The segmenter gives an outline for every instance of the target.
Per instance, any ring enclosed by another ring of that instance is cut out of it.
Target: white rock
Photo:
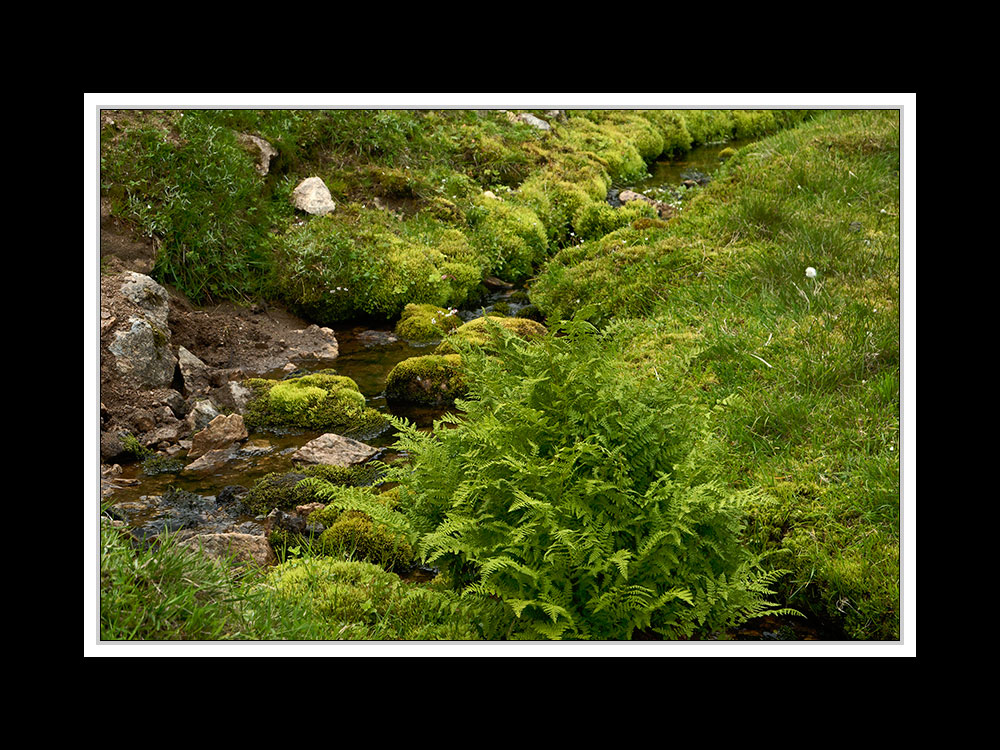
[[[310,214],[321,216],[334,211],[336,207],[329,190],[321,178],[317,177],[310,177],[299,183],[292,193],[292,201],[295,207]]]

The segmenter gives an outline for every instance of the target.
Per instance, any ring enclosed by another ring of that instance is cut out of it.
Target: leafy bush
[[[496,326],[494,344],[505,356],[493,357],[473,345],[462,348],[470,390],[468,400],[458,402],[466,414],[448,418],[430,434],[422,434],[403,420],[394,420],[400,432],[400,447],[414,454],[413,469],[398,469],[400,501],[418,534],[418,550],[444,572],[467,597],[485,604],[498,599],[507,607],[506,630],[487,637],[629,639],[635,630],[650,628],[670,638],[730,626],[769,610],[764,598],[777,573],[765,573],[741,542],[745,505],[755,493],[731,491],[711,477],[707,444],[700,439],[703,425],[697,412],[676,402],[665,384],[636,381],[616,357],[617,342],[603,342],[596,329],[580,320],[568,322],[536,344],[528,344]]]

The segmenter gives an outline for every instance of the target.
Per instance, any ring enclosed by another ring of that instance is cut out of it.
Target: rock
[[[169,330],[168,322],[169,303],[166,289],[148,276],[130,271],[123,274],[124,280],[120,288],[121,294],[142,310],[151,323],[163,330]]]
[[[234,452],[231,447],[219,449],[211,450],[205,453],[184,468],[182,472],[189,473],[195,473],[209,470],[227,462],[233,458]]]
[[[648,203],[656,208],[658,215],[663,219],[669,218],[676,213],[676,209],[672,206],[664,202],[655,200],[645,195],[629,190],[623,190],[617,194],[617,200],[622,204],[637,200]]]
[[[327,433],[307,443],[292,455],[292,460],[297,463],[304,464],[320,464],[347,467],[364,462],[376,454],[377,450],[364,443],[333,433]]]
[[[243,563],[248,562],[263,566],[270,565],[277,562],[277,558],[266,537],[242,533],[213,533],[209,534],[196,534],[178,543],[196,549],[201,549],[207,556],[215,558],[230,557],[236,562]]]
[[[264,176],[268,174],[272,158],[278,155],[278,151],[268,142],[261,138],[250,134],[242,133],[238,135],[238,140],[245,145],[255,148],[258,152],[258,162],[254,167],[260,175]]]
[[[330,328],[313,324],[304,329],[292,331],[292,341],[288,346],[288,356],[293,361],[335,359],[339,353],[339,345],[334,331]]]
[[[318,502],[312,502],[296,506],[294,512],[301,517],[308,518],[312,513],[325,507],[324,503]]]
[[[310,214],[322,216],[335,210],[335,205],[329,190],[321,178],[317,177],[310,177],[299,183],[292,193],[292,201],[295,207]]]
[[[189,393],[204,393],[211,386],[211,375],[210,368],[200,359],[181,345],[178,349],[177,361],[184,383],[185,390]]]
[[[492,276],[488,276],[483,279],[484,285],[491,289],[498,290],[506,290],[515,288],[513,284]]]
[[[177,442],[181,436],[187,434],[188,431],[186,425],[181,421],[173,417],[172,421],[168,421],[153,429],[144,433],[139,442],[148,447],[157,446],[161,444],[172,444]]]
[[[388,346],[399,342],[399,338],[392,332],[375,330],[366,330],[357,334],[356,339],[368,348],[380,346]]]
[[[127,329],[118,331],[108,348],[115,357],[115,364],[120,373],[135,380],[139,385],[153,388],[169,386],[173,378],[176,362],[169,345],[169,332],[161,328],[156,328],[147,319],[130,316]]]
[[[251,390],[234,381],[230,381],[222,386],[211,391],[212,401],[223,407],[239,413],[245,412],[246,407],[253,395]]]
[[[220,415],[216,417],[203,429],[193,435],[191,449],[188,454],[189,458],[196,458],[210,451],[230,446],[234,443],[248,439],[248,433],[242,416],[238,414]]]
[[[101,460],[105,462],[111,461],[123,455],[125,451],[117,433],[101,431],[99,440]]]
[[[551,130],[549,123],[529,113],[521,113],[518,118],[519,120],[540,130],[547,131]]]
[[[212,401],[207,399],[197,400],[184,420],[191,432],[196,432],[203,429],[214,419],[219,415],[219,411]]]

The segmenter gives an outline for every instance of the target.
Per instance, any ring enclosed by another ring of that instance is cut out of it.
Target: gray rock
[[[211,470],[227,462],[233,458],[235,454],[235,450],[231,447],[227,447],[208,451],[186,466],[182,471],[186,473],[196,473]]]
[[[148,276],[134,272],[125,272],[121,290],[122,295],[143,310],[150,322],[162,330],[168,330],[168,317],[169,309],[167,290]]]
[[[207,426],[212,420],[219,416],[219,412],[217,408],[211,400],[204,399],[196,401],[185,419],[186,423],[192,432],[200,430]]]
[[[209,367],[201,360],[181,345],[178,349],[177,359],[184,382],[184,387],[188,393],[203,393],[210,387],[212,374]]]
[[[278,155],[278,151],[267,141],[254,135],[242,133],[238,135],[238,140],[244,144],[254,148],[258,151],[258,161],[255,168],[260,175],[264,176],[268,174],[272,158]]]
[[[267,539],[263,536],[239,533],[215,533],[211,534],[196,534],[180,542],[182,545],[201,550],[210,557],[215,558],[230,557],[236,562],[241,563],[248,562],[263,566],[270,565],[277,562],[276,556]]]
[[[547,131],[551,130],[549,123],[529,113],[521,113],[518,117],[521,121],[540,130]]]
[[[172,381],[176,364],[176,359],[170,350],[169,335],[164,329],[156,328],[146,319],[130,316],[128,328],[117,332],[108,348],[115,357],[116,368],[123,374],[133,379],[143,386],[150,387],[158,387],[169,386]]]

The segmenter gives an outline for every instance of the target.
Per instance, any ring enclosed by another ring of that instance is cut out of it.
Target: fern
[[[508,618],[498,622],[494,637],[626,639],[638,628],[652,628],[671,638],[724,627],[775,609],[767,600],[779,572],[766,572],[742,543],[745,507],[754,494],[733,491],[707,477],[704,452],[705,413],[678,401],[666,382],[641,381],[621,363],[622,342],[577,319],[533,343],[519,341],[498,326],[486,326],[495,340],[487,348],[461,344],[470,392],[459,405],[464,412],[422,435],[404,420],[396,420],[400,448],[413,454],[413,466],[396,466],[389,478],[399,482],[400,501],[416,535],[419,554],[443,569],[467,599],[504,605]]]

